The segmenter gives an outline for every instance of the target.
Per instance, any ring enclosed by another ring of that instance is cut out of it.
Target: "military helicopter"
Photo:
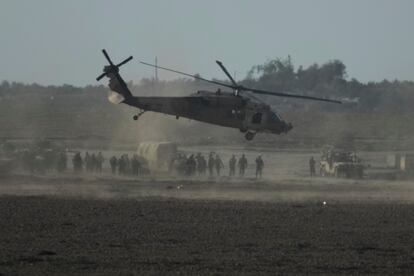
[[[304,99],[328,102],[333,103],[341,103],[340,101],[303,95],[299,95],[269,91],[245,87],[237,83],[220,61],[215,61],[230,80],[230,84],[208,79],[152,64],[140,61],[142,64],[164,70],[191,77],[195,79],[204,81],[224,87],[232,89],[233,91],[204,91],[201,90],[191,95],[183,97],[147,97],[133,96],[119,73],[119,67],[133,59],[132,55],[120,63],[116,65],[112,62],[107,52],[104,48],[102,51],[110,65],[104,67],[103,72],[96,80],[99,81],[105,76],[109,78],[109,88],[113,91],[108,98],[110,102],[116,104],[123,103],[140,109],[139,113],[132,118],[136,121],[144,112],[151,111],[176,116],[177,119],[183,117],[216,125],[238,129],[245,134],[245,138],[250,141],[255,137],[256,133],[271,133],[276,134],[287,133],[293,128],[292,124],[285,121],[267,104],[262,100],[255,96],[255,94]]]

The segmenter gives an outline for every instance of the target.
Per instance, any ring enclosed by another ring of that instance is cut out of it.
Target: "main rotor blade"
[[[231,81],[233,85],[237,87],[238,86],[236,82],[233,78],[229,73],[222,63],[221,61],[216,60],[216,62],[224,72]]]
[[[191,77],[195,79],[196,79],[204,81],[218,85],[226,87],[233,89],[238,89],[236,88],[238,87],[231,85],[216,81],[205,79],[201,77],[183,72],[176,70],[171,69],[148,63],[141,61],[140,62],[140,63],[145,65],[164,70]]]
[[[328,102],[340,104],[342,104],[342,102],[341,101],[323,98],[308,96],[302,95],[298,95],[285,93],[275,92],[257,89],[253,89],[247,88],[244,90],[249,91],[250,91],[257,94],[269,95],[274,96],[283,97],[298,98],[311,100]]]
[[[115,66],[119,67],[125,64],[134,58],[132,57],[134,56],[131,56],[129,57],[117,65]]]
[[[111,60],[105,49],[102,49],[102,51],[104,55],[110,64],[111,65],[113,66],[114,65]]]
[[[97,81],[99,81],[104,77],[106,77],[104,76],[108,73],[105,72],[103,73],[96,78]]]

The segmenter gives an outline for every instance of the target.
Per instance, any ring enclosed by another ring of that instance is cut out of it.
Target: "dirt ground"
[[[0,275],[116,275],[151,274],[158,275],[173,274],[202,275],[221,274],[225,275],[260,274],[414,274],[414,221],[413,182],[400,182],[360,181],[294,177],[273,181],[269,180],[257,181],[251,179],[232,181],[226,178],[205,180],[115,178],[111,176],[35,176],[15,175],[0,181]]]

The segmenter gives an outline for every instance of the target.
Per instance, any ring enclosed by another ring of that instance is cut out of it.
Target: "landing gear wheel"
[[[256,133],[252,132],[247,132],[245,135],[246,140],[250,141],[254,138]]]
[[[136,115],[133,116],[133,120],[135,120],[135,121],[139,119],[140,116],[146,112],[147,111],[143,110],[141,111]]]
[[[241,133],[246,133],[247,131],[247,129],[243,128],[241,128],[239,129]]]

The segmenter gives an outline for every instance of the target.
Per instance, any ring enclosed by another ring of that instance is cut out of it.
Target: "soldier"
[[[180,153],[177,159],[177,171],[179,175],[184,175],[186,172],[186,167],[187,159],[185,155]]]
[[[79,151],[74,156],[72,160],[74,172],[77,173],[81,172],[83,167],[83,161]]]
[[[310,176],[312,177],[315,176],[315,166],[316,162],[313,157],[314,156],[312,156],[309,161],[310,172]]]
[[[196,160],[196,169],[199,176],[202,174],[202,158],[201,153],[197,153],[195,160]]]
[[[138,156],[135,154],[134,154],[132,159],[131,160],[131,167],[132,173],[133,175],[138,176],[140,173],[140,163],[138,159]]]
[[[188,158],[186,163],[187,175],[191,176],[194,175],[196,167],[196,162],[193,154],[191,154],[189,158]]]
[[[105,160],[101,152],[99,152],[96,158],[96,170],[100,173],[102,173],[102,169],[104,160]]]
[[[208,161],[209,175],[212,176],[214,171],[215,164],[215,160],[213,156],[213,153],[210,153]]]
[[[85,169],[87,172],[91,171],[91,157],[88,152],[86,152],[84,160],[85,164]]]
[[[67,157],[65,152],[61,152],[59,155],[56,169],[57,169],[58,172],[63,172],[67,170]]]
[[[89,167],[90,165],[90,170],[91,172],[95,172],[97,169],[97,159],[95,154],[93,153],[90,158],[90,162]]]
[[[218,154],[216,154],[215,163],[216,170],[217,176],[220,176],[220,172],[221,170],[224,166],[224,165]]]
[[[126,153],[124,156],[125,167],[124,168],[124,174],[130,174],[131,172],[131,163],[128,155]]]
[[[240,176],[244,176],[246,168],[247,168],[248,164],[247,160],[244,154],[241,155],[243,156],[239,159],[238,163],[239,169],[239,174]]]
[[[235,175],[235,169],[237,161],[236,160],[235,155],[232,155],[232,157],[229,161],[229,176],[231,177]]]
[[[204,156],[201,156],[200,161],[200,175],[203,175],[203,177],[206,173],[207,166],[207,162]]]
[[[256,161],[256,178],[261,178],[262,176],[262,172],[264,165],[264,163],[261,157],[261,155],[260,155],[256,158],[255,163]]]
[[[119,159],[118,162],[118,174],[120,175],[124,175],[125,173],[125,165],[126,167],[125,158],[123,154]]]
[[[117,167],[118,163],[118,161],[116,157],[114,156],[112,156],[109,161],[110,162],[110,166],[111,168],[112,174],[115,174],[116,172]]]

